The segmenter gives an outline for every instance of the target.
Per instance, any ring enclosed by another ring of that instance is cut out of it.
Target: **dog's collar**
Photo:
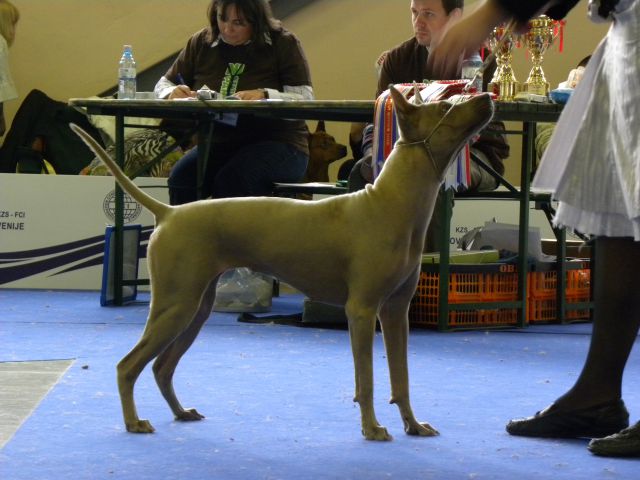
[[[406,146],[419,145],[423,145],[429,152],[430,150],[430,145],[429,138],[425,138],[425,139],[413,142],[408,142],[400,140],[396,141],[396,146]]]
[[[396,147],[419,146],[423,146],[427,154],[427,156],[430,160],[434,168],[435,172],[439,172],[433,155],[431,149],[430,143],[430,139],[431,135],[423,140],[412,142],[405,142],[401,140],[398,140],[395,145]],[[443,177],[444,173],[443,171],[440,177]]]

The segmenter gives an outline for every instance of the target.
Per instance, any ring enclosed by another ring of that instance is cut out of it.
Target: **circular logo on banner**
[[[137,219],[140,215],[142,211],[142,206],[125,192],[123,196],[124,206],[124,223],[129,223]],[[103,202],[103,210],[105,214],[111,221],[115,221],[115,190],[113,190],[107,194]]]

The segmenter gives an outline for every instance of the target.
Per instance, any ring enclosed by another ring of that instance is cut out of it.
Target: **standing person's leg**
[[[596,285],[604,292],[599,304],[605,312],[611,311],[618,321],[601,322],[594,326],[591,348],[583,371],[579,379],[578,385],[588,387],[597,383],[602,385],[601,391],[620,396],[624,368],[637,336],[640,325],[640,299],[638,293],[640,289],[640,242],[635,242],[631,239],[605,239],[597,245],[596,255],[600,256],[598,248],[606,252],[610,266],[607,274],[603,275]],[[632,426],[605,438],[592,440],[589,445],[589,450],[595,454],[609,456],[640,456],[640,421]],[[579,396],[583,390],[574,392]]]
[[[529,418],[510,421],[506,431],[515,435],[550,437],[599,437],[615,433],[628,425],[628,413],[621,399],[621,387],[624,368],[638,333],[640,322],[640,297],[638,293],[640,285],[640,243],[628,238],[597,238],[596,243],[596,260],[594,280],[594,313],[593,330],[589,351],[583,369],[574,386],[546,409]]]
[[[620,399],[623,374],[626,363],[637,336],[640,323],[640,242],[635,242],[630,238],[602,238],[596,240],[596,256],[594,297],[595,303],[593,330],[589,352],[583,369],[575,385],[556,402],[569,405],[586,406],[614,401]]]
[[[263,142],[241,148],[221,167],[215,177],[212,195],[215,198],[238,197],[243,196],[268,196],[272,194],[274,182],[298,182],[302,180],[308,163],[308,155],[290,145],[279,142]]]

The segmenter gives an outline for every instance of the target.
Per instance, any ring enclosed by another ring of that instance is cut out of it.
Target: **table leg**
[[[566,254],[566,232],[564,228],[558,228],[556,231],[557,253],[556,264],[556,318],[559,323],[565,323],[566,317],[566,279],[567,275]]]
[[[520,304],[517,326],[522,327],[526,326],[527,320],[527,285],[528,263],[528,246],[530,195],[530,190],[532,162],[535,154],[535,144],[536,126],[535,122],[523,122],[522,164],[521,173],[519,224],[519,247],[518,266],[518,301]]]
[[[213,120],[205,121],[203,120],[199,122],[198,131],[198,157],[197,180],[197,198],[202,199],[204,195],[203,191],[206,167],[207,165],[212,144],[212,137],[214,126]]]
[[[124,239],[124,234],[123,230],[124,224],[124,194],[122,189],[116,182],[115,189],[115,207],[114,250],[113,276],[114,282],[114,304],[119,306],[123,304],[123,279],[124,271],[123,267],[124,257],[123,251]],[[124,114],[117,114],[115,117],[115,146],[116,162],[120,168],[124,169]]]
[[[449,294],[450,264],[450,228],[452,215],[453,189],[447,189],[444,193],[444,200],[440,212],[434,212],[433,214],[441,215],[441,233],[439,241],[440,248],[439,271],[438,310],[438,330],[444,331],[449,329],[449,305],[448,300]]]

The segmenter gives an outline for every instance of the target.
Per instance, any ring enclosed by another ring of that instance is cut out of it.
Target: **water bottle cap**
[[[483,63],[481,58],[479,54],[477,53],[463,60],[463,65],[481,64]]]

